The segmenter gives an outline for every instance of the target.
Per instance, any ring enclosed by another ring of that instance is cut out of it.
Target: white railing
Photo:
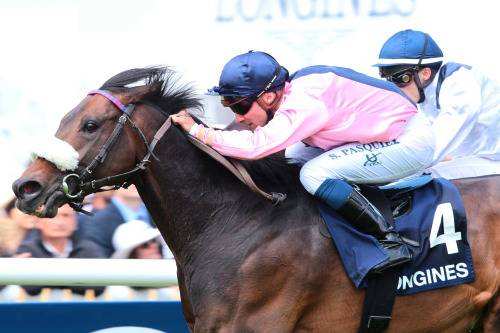
[[[52,286],[107,286],[116,285],[142,287],[164,287],[177,285],[176,265],[173,259],[157,260],[125,259],[71,259],[25,258],[0,258],[0,285],[29,285]]]

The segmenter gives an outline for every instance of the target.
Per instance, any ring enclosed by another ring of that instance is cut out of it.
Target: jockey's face
[[[269,120],[268,114],[273,114],[278,108],[281,101],[282,91],[276,92],[268,92],[264,93],[256,100],[252,104],[248,112],[243,115],[235,114],[235,122],[243,124],[249,127],[252,131],[259,127],[266,125]]]
[[[235,122],[243,124],[247,126],[252,130],[254,130],[258,127],[262,127],[267,123],[268,119],[266,111],[255,101],[252,105],[247,113],[243,115],[235,114]]]
[[[407,85],[403,87],[399,87],[410,99],[416,103],[420,100],[420,94],[418,88],[418,87],[415,81],[415,77],[412,77],[411,82]],[[426,67],[418,71],[418,75],[421,83],[423,84],[423,88],[427,86],[432,75],[432,72],[430,68]]]

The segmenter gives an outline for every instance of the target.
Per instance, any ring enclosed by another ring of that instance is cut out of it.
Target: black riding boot
[[[380,273],[388,268],[402,264],[410,261],[412,257],[409,248],[403,241],[397,232],[384,217],[377,208],[370,203],[363,195],[353,188],[346,202],[336,211],[345,218],[350,223],[360,231],[374,236],[379,240],[382,246],[386,249],[389,256],[388,260],[379,264],[372,268],[371,272],[376,273]]]

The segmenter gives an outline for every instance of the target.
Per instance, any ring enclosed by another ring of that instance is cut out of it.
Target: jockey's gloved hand
[[[187,132],[189,132],[195,123],[194,119],[192,118],[186,110],[182,110],[176,114],[172,115],[171,118],[174,123],[179,125]]]

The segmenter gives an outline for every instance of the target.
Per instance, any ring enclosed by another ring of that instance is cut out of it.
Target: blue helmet
[[[435,41],[427,34],[421,31],[409,30],[404,30],[395,34],[386,41],[382,47],[379,56],[379,61],[373,66],[382,67],[401,65],[419,65],[417,66],[441,62],[443,61],[443,53]]]
[[[246,52],[248,53],[241,54],[231,59],[224,67],[221,74],[219,82],[219,86],[210,90],[211,94],[216,94],[227,97],[248,96],[257,96],[266,91],[271,91],[283,85],[288,78],[288,71],[283,67],[271,56],[265,52],[253,51]]]

